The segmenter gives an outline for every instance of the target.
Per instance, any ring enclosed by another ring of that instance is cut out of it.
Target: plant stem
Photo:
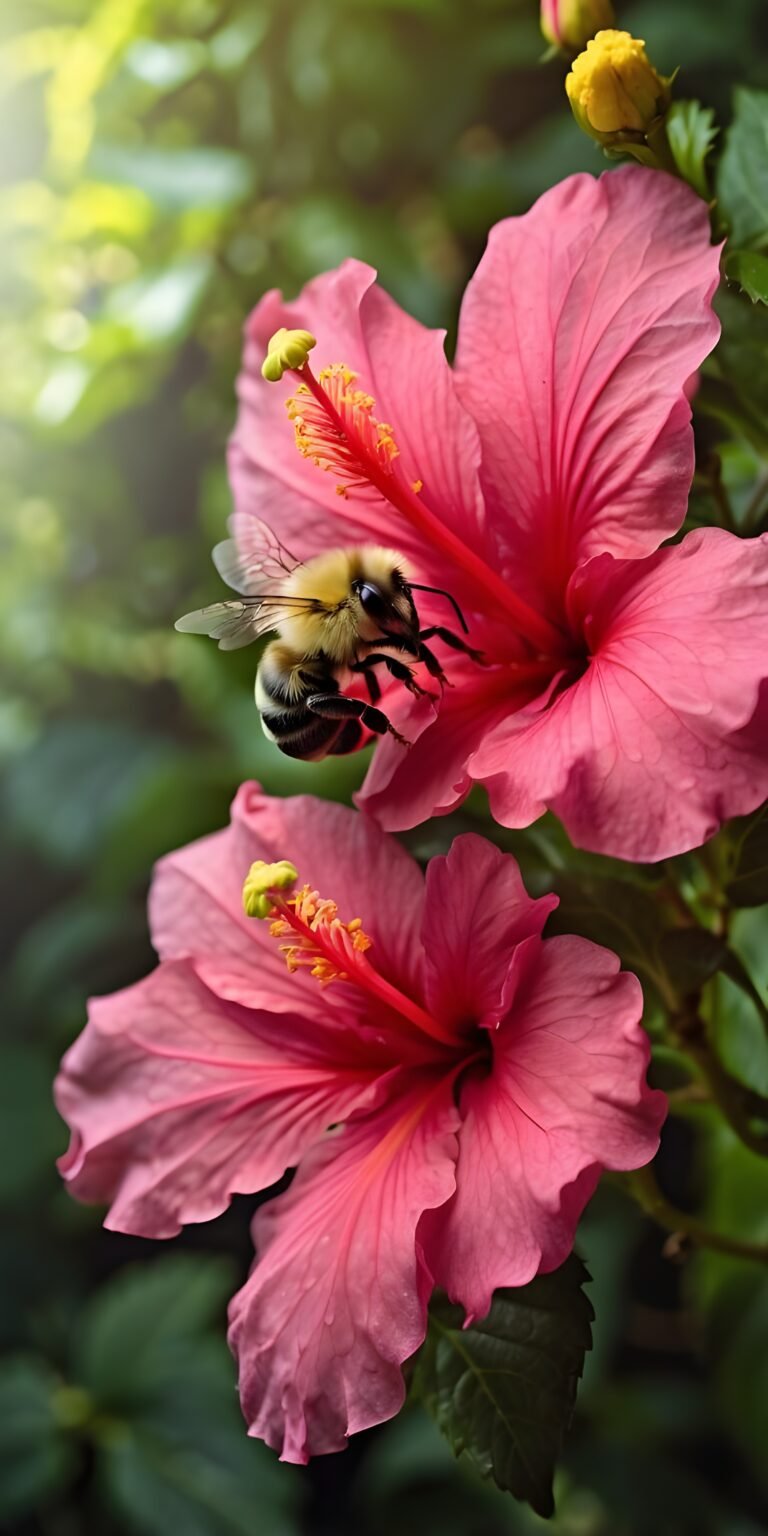
[[[748,1148],[759,1156],[768,1157],[768,1137],[753,1130],[749,1120],[755,1116],[754,1095],[727,1072],[711,1049],[704,1030],[703,1021],[698,1020],[702,1032],[698,1039],[688,1038],[685,1042],[686,1049],[700,1069],[713,1098],[733,1131]]]
[[[651,1164],[624,1177],[623,1185],[645,1212],[670,1233],[683,1235],[699,1246],[732,1256],[768,1264],[768,1243],[756,1243],[710,1230],[701,1220],[680,1210],[671,1203],[659,1188]]]
[[[768,490],[768,471],[764,471],[758,478],[752,497],[745,511],[743,519],[744,532],[748,535],[752,533],[754,526],[757,522]]]
[[[669,144],[665,121],[662,117],[646,134],[646,142],[656,159],[659,168],[680,179],[685,180],[682,176]]]
[[[731,502],[722,478],[722,464],[718,454],[713,453],[708,456],[706,467],[709,487],[716,505],[720,513],[722,524],[728,531],[737,532],[737,527]]]

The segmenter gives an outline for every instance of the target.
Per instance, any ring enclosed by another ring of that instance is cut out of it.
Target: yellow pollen
[[[324,986],[335,980],[345,980],[350,977],[346,967],[355,954],[363,954],[372,946],[372,940],[363,930],[361,918],[355,918],[345,924],[338,917],[337,903],[321,897],[306,884],[299,892],[285,901],[284,908],[291,908],[298,922],[295,926],[289,917],[273,905],[269,932],[273,938],[287,940],[278,946],[285,957],[288,972],[293,973],[303,967]]]
[[[366,466],[372,460],[378,470],[390,474],[392,461],[400,455],[391,424],[376,419],[374,397],[364,390],[352,388],[357,375],[344,364],[336,363],[319,372],[319,383],[332,409],[327,411],[306,383],[299,384],[295,394],[285,402],[288,414],[294,426],[296,444],[300,453],[326,472],[338,475],[337,493],[343,497],[352,489],[367,489],[370,484]]]
[[[266,357],[262,365],[262,375],[268,382],[278,382],[286,370],[297,370],[305,365],[310,351],[316,346],[316,338],[306,330],[281,327],[269,340]]]

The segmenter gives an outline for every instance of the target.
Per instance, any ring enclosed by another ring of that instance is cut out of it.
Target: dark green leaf
[[[480,1472],[545,1516],[553,1512],[552,1477],[572,1415],[586,1351],[591,1347],[592,1306],[581,1288],[590,1277],[581,1261],[573,1254],[557,1272],[538,1276],[525,1287],[496,1291],[489,1316],[463,1330],[460,1310],[439,1298],[431,1308],[429,1334],[417,1368],[417,1388],[458,1456],[464,1452]]]
[[[721,208],[730,228],[732,240],[739,246],[761,246],[768,241],[768,92],[739,87],[735,93],[733,122],[726,135],[725,149],[720,163],[718,179],[718,197]]]
[[[43,1361],[19,1356],[0,1362],[0,1517],[8,1517],[42,1506],[54,1492],[67,1482],[73,1466],[73,1448],[67,1436],[60,1429],[55,1410],[57,1381]]]
[[[658,951],[663,927],[658,904],[649,892],[628,882],[612,879],[596,880],[586,875],[578,879],[566,875],[557,879],[555,885],[561,903],[550,918],[547,933],[575,933],[615,950],[625,965],[640,974],[645,986],[664,993],[667,977]]]
[[[99,1440],[99,1475],[111,1505],[137,1530],[151,1536],[164,1536],[175,1527],[190,1536],[253,1536],[255,1526],[265,1536],[288,1536],[295,1528],[288,1515],[301,1490],[293,1469],[280,1466],[272,1452],[247,1437],[235,1389],[235,1368],[218,1319],[212,1332],[200,1329],[215,1297],[198,1289],[191,1303],[186,1291],[180,1294],[181,1327],[166,1319],[159,1331],[144,1330],[141,1390],[130,1400],[125,1398],[118,1431],[108,1419]],[[217,1265],[199,1258],[193,1262],[207,1270],[209,1286]],[[168,1301],[159,1288],[149,1300],[163,1307]],[[185,1279],[177,1267],[176,1279]]]
[[[666,971],[679,996],[684,997],[689,994],[698,993],[702,987],[724,964],[728,951],[727,944],[723,938],[706,929],[691,927],[671,929],[662,935],[659,944],[659,955]]]
[[[125,803],[168,758],[171,750],[164,742],[121,725],[85,720],[73,720],[52,726],[45,737],[15,762],[8,775],[7,794],[9,815],[18,835],[53,859],[64,864],[75,864],[97,848],[114,816],[123,809]]]
[[[746,1455],[763,1487],[768,1491],[768,1467],[765,1454],[765,1427],[768,1420],[768,1289],[764,1284],[752,1286],[742,1305],[734,1308],[728,1319],[727,1337],[721,1337],[717,1373],[718,1384],[722,1398],[723,1417],[726,1428],[740,1454]]]
[[[224,1306],[233,1278],[228,1264],[211,1257],[176,1255],[145,1265],[124,1269],[94,1297],[83,1319],[75,1356],[76,1377],[102,1405],[123,1406],[145,1402],[162,1388],[199,1344],[201,1333],[218,1313],[223,1318]]]
[[[693,1294],[705,1317],[724,1429],[766,1487],[765,1426],[768,1410],[768,1295],[764,1272],[758,1265],[704,1249],[697,1255],[690,1279]],[[768,1162],[745,1147],[727,1127],[715,1123],[706,1144],[705,1219],[713,1230],[730,1233],[758,1243],[768,1241]]]
[[[529,1534],[528,1511],[515,1505],[490,1482],[480,1480],[465,1457],[457,1464],[433,1420],[420,1404],[414,1401],[374,1436],[355,1484],[355,1505],[359,1515],[351,1530],[375,1536],[425,1536],[425,1532],[448,1536],[516,1536],[523,1531]]]
[[[726,893],[730,902],[737,907],[749,907],[761,905],[768,902],[768,807],[763,807],[750,824],[737,847],[733,872],[726,888]]]
[[[680,175],[706,200],[709,196],[706,161],[718,132],[714,111],[704,107],[697,101],[674,101],[666,119],[667,138]]]
[[[716,296],[715,306],[722,323],[722,334],[717,350],[706,368],[702,389],[697,398],[697,409],[723,423],[730,434],[745,439],[755,447],[763,459],[768,455],[768,307],[751,304],[746,295],[722,287]]]
[[[199,1444],[189,1444],[141,1429],[118,1436],[100,1452],[99,1479],[110,1504],[132,1529],[150,1536],[166,1536],[174,1530],[188,1536],[259,1536],[292,1536],[296,1526],[284,1508],[286,1500],[282,1492],[275,1498],[275,1467],[266,1449],[247,1439],[242,1425],[236,1429],[243,1443],[243,1457],[237,1466],[230,1466],[210,1451],[203,1438]]]
[[[768,256],[757,252],[737,250],[728,253],[725,263],[725,271],[728,279],[739,284],[742,289],[753,301],[768,304]]]
[[[742,909],[733,913],[729,927],[729,955],[712,991],[709,1015],[713,1039],[718,1055],[731,1076],[758,1095],[768,1099],[768,906]]]
[[[55,1111],[51,1091],[51,1068],[47,1060],[31,1047],[7,1043],[0,1048],[0,1203],[27,1198],[39,1180],[53,1174],[55,1159],[66,1147],[66,1132]]]

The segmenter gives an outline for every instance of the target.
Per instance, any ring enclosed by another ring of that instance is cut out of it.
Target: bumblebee
[[[299,563],[258,518],[235,515],[232,527],[237,536],[216,546],[212,558],[222,578],[239,596],[184,615],[174,625],[178,631],[208,635],[217,640],[220,650],[235,650],[273,631],[278,637],[265,648],[256,674],[255,697],[264,732],[287,756],[312,761],[353,751],[362,743],[365,731],[407,744],[378,706],[382,690],[375,670],[382,666],[414,696],[432,696],[415,680],[410,663],[421,663],[441,687],[445,682],[442,667],[426,642],[435,637],[481,662],[481,655],[452,629],[436,624],[422,630],[412,593],[424,590],[447,598],[465,635],[468,629],[458,604],[448,592],[409,581],[403,559],[393,550],[366,546],[328,552]],[[358,673],[364,679],[369,701],[347,696],[343,690]]]

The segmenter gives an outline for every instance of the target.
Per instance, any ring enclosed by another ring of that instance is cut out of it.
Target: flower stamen
[[[423,1007],[380,974],[367,956],[374,943],[365,931],[360,917],[344,922],[339,918],[337,904],[306,885],[290,897],[284,893],[298,878],[295,867],[286,860],[271,865],[258,861],[252,865],[244,885],[243,904],[248,915],[269,919],[271,937],[286,941],[278,945],[291,975],[305,968],[324,987],[335,981],[353,983],[377,999],[429,1037],[455,1050],[461,1043],[451,1031],[430,1016]]]
[[[548,619],[536,611],[514,592],[503,576],[431,511],[422,496],[422,480],[408,477],[401,469],[400,453],[390,425],[375,418],[373,396],[352,387],[356,374],[342,363],[334,364],[315,377],[307,357],[295,370],[301,381],[295,394],[287,402],[300,452],[325,471],[337,473],[337,492],[344,498],[349,492],[377,494],[392,505],[421,536],[428,545],[439,548],[478,590],[477,610],[485,612],[489,601],[535,649],[545,655],[562,654],[566,644],[564,634]]]
[[[355,443],[361,445],[365,453],[385,474],[390,473],[393,460],[400,454],[390,425],[377,420],[373,414],[375,400],[363,390],[352,388],[357,376],[343,364],[334,364],[320,371],[319,382],[335,409],[337,420],[318,401],[307,383],[302,382],[294,394],[285,403],[294,428],[296,443],[300,453],[324,471],[338,474],[337,493],[344,497],[351,488],[362,492],[374,489],[367,474],[361,475],[360,453],[355,450]],[[341,429],[339,422],[343,422],[346,430]]]
[[[298,937],[279,946],[291,974],[305,966],[323,987],[335,980],[349,980],[348,964],[354,965],[354,957],[371,948],[372,940],[363,930],[361,918],[356,918],[345,924],[338,917],[336,903],[320,896],[306,885],[295,896],[274,905],[269,932],[273,938],[287,938],[296,933]],[[294,921],[284,909],[292,909]]]

